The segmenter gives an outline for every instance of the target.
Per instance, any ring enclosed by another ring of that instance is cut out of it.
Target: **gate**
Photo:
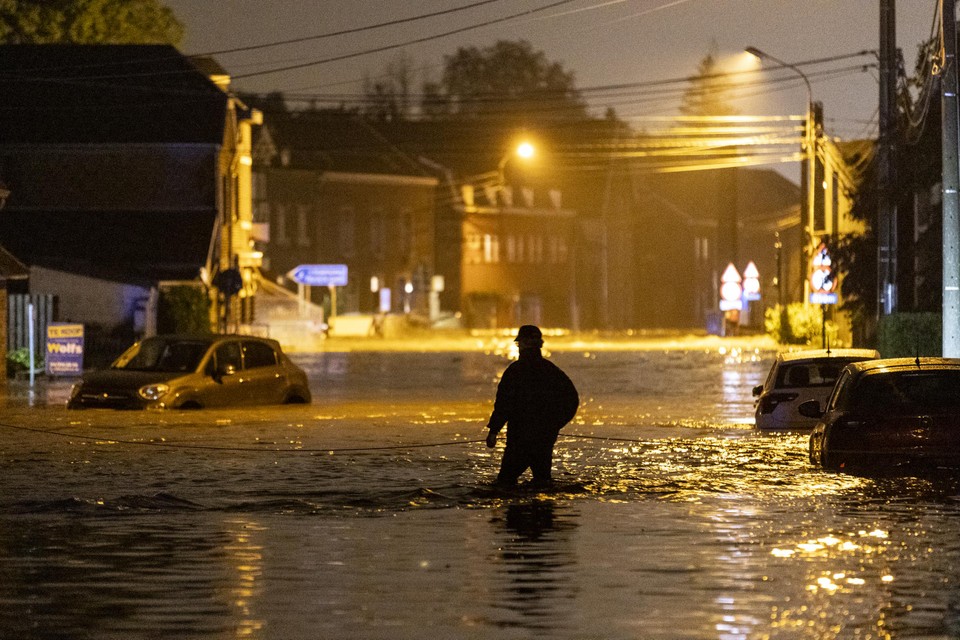
[[[28,305],[32,302],[34,309],[34,348],[36,354],[42,354],[49,324],[56,321],[57,311],[57,297],[52,294],[10,294],[8,298],[7,313],[7,347],[8,353],[21,348],[29,348],[29,330]]]

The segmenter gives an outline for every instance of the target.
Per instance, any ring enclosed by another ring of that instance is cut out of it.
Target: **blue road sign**
[[[344,264],[307,264],[297,266],[286,275],[299,284],[311,286],[346,286],[348,282],[348,267]]]

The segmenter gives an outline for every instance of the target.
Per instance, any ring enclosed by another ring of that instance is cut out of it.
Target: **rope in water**
[[[178,449],[271,453],[323,453],[330,454],[337,453],[428,448],[483,443],[485,439],[457,440],[415,444],[406,444],[382,446],[336,448],[265,448],[269,445],[250,447],[240,447],[130,440],[94,435],[75,434],[52,430],[34,428],[6,423],[0,423],[0,427],[15,430],[75,439],[93,440],[104,443],[137,446],[148,446]],[[636,443],[641,444],[646,441],[634,439],[593,436],[574,434],[561,434],[562,437]]]

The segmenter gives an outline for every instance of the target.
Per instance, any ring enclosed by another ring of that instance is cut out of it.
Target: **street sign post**
[[[348,282],[348,267],[344,264],[304,264],[296,267],[286,274],[295,282],[307,286],[346,286]]]
[[[810,287],[809,302],[815,304],[836,304],[838,300],[838,295],[836,291],[836,280],[832,266],[832,259],[825,243],[820,243],[811,260],[809,280]]]
[[[721,276],[720,300],[719,307],[721,311],[742,311],[743,303],[742,297],[743,289],[741,285],[742,279],[739,273],[734,265],[730,262]]]
[[[46,374],[50,376],[80,376],[83,372],[84,333],[84,325],[71,323],[50,323],[47,328],[45,368]]]

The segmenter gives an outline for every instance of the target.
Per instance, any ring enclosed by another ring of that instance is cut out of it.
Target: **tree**
[[[700,62],[696,76],[690,79],[690,85],[684,94],[679,109],[683,115],[692,116],[719,116],[736,115],[737,111],[728,102],[736,87],[730,76],[721,70],[717,61],[716,44]]]
[[[0,44],[178,44],[182,41],[184,28],[172,11],[157,0],[0,0]]]
[[[379,121],[385,121],[409,118],[411,111],[411,97],[410,93],[413,82],[413,67],[411,59],[408,55],[401,54],[388,63],[383,73],[376,78],[364,77],[364,93],[365,99],[363,112],[366,116]]]
[[[527,41],[499,41],[492,46],[482,49],[474,47],[461,47],[455,54],[445,57],[442,81],[425,84],[422,111],[425,117],[455,116],[477,119],[485,117],[520,123],[530,118],[557,120],[586,118],[585,104],[574,86],[574,73],[566,71],[560,63],[549,62],[543,52],[534,50]]]
[[[939,80],[931,66],[936,59],[938,43],[934,40],[920,46],[913,76],[902,83],[898,99],[896,155],[897,190],[894,195],[898,213],[897,292],[898,312],[937,312],[942,306],[942,232],[940,202],[936,195],[941,175],[941,158]],[[877,313],[877,243],[875,229],[878,206],[877,159],[875,154],[864,167],[857,181],[857,196],[850,214],[867,227],[865,234],[842,238],[835,255],[843,283],[842,309],[851,313],[854,325],[869,325]]]

